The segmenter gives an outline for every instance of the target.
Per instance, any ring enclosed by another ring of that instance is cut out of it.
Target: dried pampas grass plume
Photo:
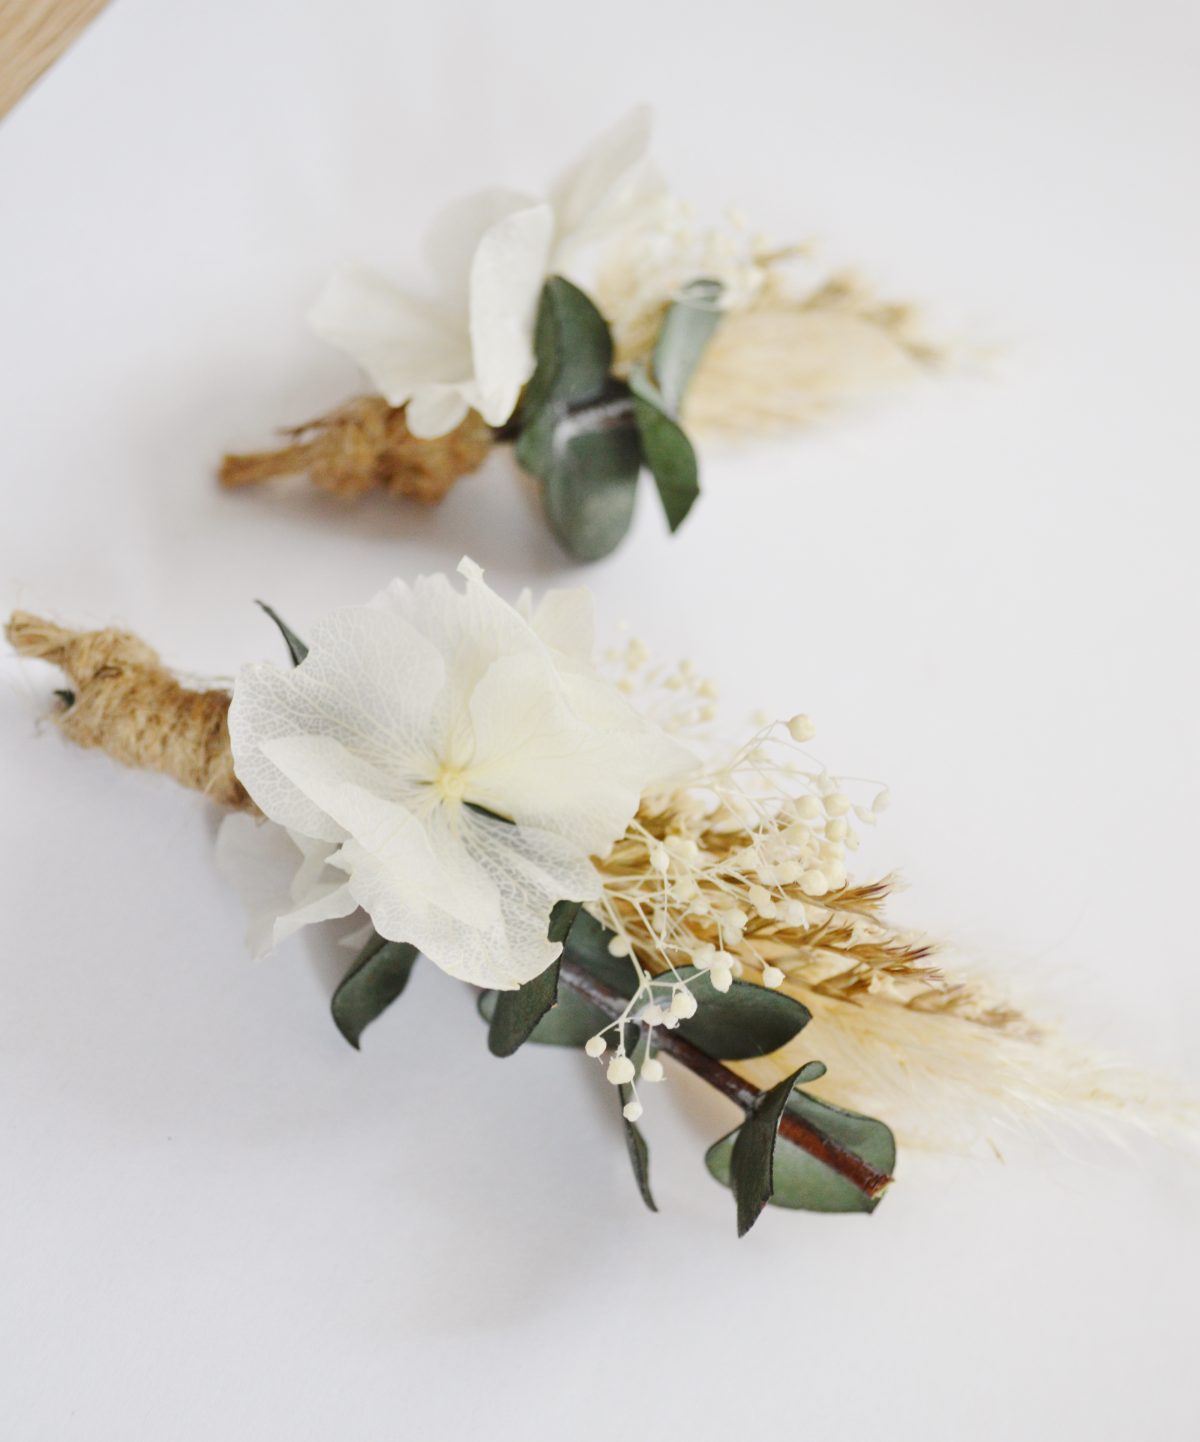
[[[942,355],[922,334],[911,306],[882,301],[868,285],[849,273],[822,274],[805,246],[776,247],[767,237],[749,234],[744,218],[734,211],[726,224],[701,231],[693,225],[688,207],[670,200],[652,224],[619,238],[608,247],[599,267],[595,298],[613,328],[619,372],[649,360],[669,303],[692,280],[702,275],[721,281],[723,317],[700,361],[684,401],[683,422],[698,432],[770,432],[809,425],[840,405],[910,382]]]

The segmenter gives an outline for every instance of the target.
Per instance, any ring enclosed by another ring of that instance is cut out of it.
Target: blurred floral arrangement
[[[478,469],[496,446],[512,442],[519,466],[538,480],[546,518],[563,548],[578,560],[594,560],[613,552],[631,526],[641,470],[653,477],[671,532],[681,525],[699,495],[699,469],[691,432],[763,432],[808,422],[837,402],[909,378],[936,353],[918,334],[908,307],[884,303],[849,275],[823,272],[803,246],[776,246],[735,212],[717,228],[698,228],[687,206],[668,191],[650,159],[652,113],[641,107],[606,132],[543,198],[493,189],[451,205],[434,223],[425,246],[433,283],[428,294],[414,295],[377,274],[347,267],[334,274],[308,316],[314,332],[356,360],[375,389],[287,433],[287,443],[274,451],[225,456],[219,477],[227,488],[247,487],[287,474],[306,473],[321,490],[352,500],[377,487],[430,505],[440,502],[457,479]]]
[[[888,920],[890,880],[849,874],[862,827],[874,825],[888,798],[879,785],[835,778],[810,753],[815,728],[804,714],[765,726],[734,748],[713,735],[715,688],[689,665],[658,667],[636,639],[596,665],[591,595],[579,589],[506,603],[465,560],[462,590],[444,575],[394,582],[367,605],[342,608],[313,627],[311,649],[274,613],[293,665],[249,664],[230,689],[185,687],[142,640],[119,630],[77,632],[19,611],[6,628],[15,651],[66,672],[58,716],[64,736],[124,763],[165,773],[224,808],[217,859],[248,907],[250,948],[259,957],[310,923],[365,913],[357,957],[332,996],[332,1019],[350,1044],[403,993],[419,956],[476,989],[492,1053],[506,1058],[527,1042],[583,1049],[615,1090],[636,1183],[650,1208],[649,1150],[638,1121],[669,1057],[743,1108],[743,1121],[707,1151],[708,1170],[735,1193],[739,1233],[749,1230],[766,1204],[826,1212],[871,1212],[893,1179],[897,1140],[989,1145],[1000,1130],[1060,1118],[1162,1131],[1195,1125],[1172,1094],[1064,1044],[973,976],[948,972],[927,942]]]

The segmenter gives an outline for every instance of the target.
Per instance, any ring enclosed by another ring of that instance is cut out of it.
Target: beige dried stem
[[[256,810],[234,772],[227,720],[231,694],[223,689],[192,690],[182,685],[162,664],[156,653],[136,636],[113,628],[88,632],[67,629],[24,611],[13,613],[6,627],[6,638],[19,655],[56,664],[70,680],[73,690],[65,695],[59,723],[64,735],[80,746],[101,749],[124,765],[163,773],[225,807],[251,811]]]
[[[429,439],[413,436],[407,425],[403,407],[392,407],[379,396],[362,396],[316,420],[283,432],[289,443],[277,449],[255,453],[225,455],[219,473],[220,484],[231,490],[256,485],[281,476],[305,473],[317,488],[351,501],[376,488],[429,505],[438,504],[457,479],[480,468],[494,444],[493,432],[474,411],[448,435]]]

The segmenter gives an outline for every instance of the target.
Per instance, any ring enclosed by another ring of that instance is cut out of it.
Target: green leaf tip
[[[540,1022],[555,1005],[558,993],[559,962],[556,960],[540,974],[513,990],[497,991],[489,1024],[488,1045],[490,1052],[497,1057],[507,1057],[516,1052],[532,1035]]]
[[[355,1049],[360,1049],[362,1032],[400,996],[407,984],[418,953],[416,948],[408,944],[389,941],[374,932],[335,991],[331,1001],[331,1013],[338,1030]]]
[[[811,1061],[762,1096],[741,1126],[718,1141],[707,1152],[706,1163],[711,1174],[734,1191],[737,1204],[739,1236],[746,1234],[766,1205],[828,1213],[871,1213],[883,1196],[881,1192],[871,1196],[820,1158],[791,1141],[778,1130],[786,1113],[842,1151],[850,1153],[880,1177],[889,1177],[895,1166],[896,1149],[893,1134],[883,1122],[844,1110],[795,1088],[798,1084],[816,1081],[826,1073],[823,1063]]]
[[[298,666],[307,656],[309,649],[306,643],[298,637],[271,606],[260,599],[255,602],[278,627],[288,649],[290,657],[294,666]]]

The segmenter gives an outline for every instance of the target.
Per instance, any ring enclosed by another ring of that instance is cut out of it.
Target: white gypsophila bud
[[[852,804],[850,800],[844,793],[835,790],[824,797],[824,807],[827,814],[832,817],[841,817],[849,812]]]
[[[733,970],[727,966],[714,966],[709,973],[710,979],[715,990],[721,993],[729,992],[733,982]]]
[[[828,883],[824,873],[820,868],[813,867],[805,871],[800,878],[800,884],[806,893],[813,896],[820,896],[825,894],[828,889]]]
[[[698,969],[706,970],[713,964],[718,954],[715,946],[707,942],[701,942],[692,953],[692,962]]]
[[[782,970],[772,965],[763,967],[762,976],[762,984],[769,989],[778,989],[784,981],[784,974]]]
[[[661,1025],[665,1018],[665,1012],[657,1003],[651,1003],[644,1008],[641,1018],[644,1024],[650,1027]]]
[[[817,819],[821,814],[821,805],[817,798],[811,795],[806,795],[797,799],[794,806],[795,814],[803,820],[809,821]]]
[[[670,1006],[670,1014],[676,1021],[689,1019],[695,1015],[698,1008],[696,999],[688,988],[683,985],[674,990]]]
[[[887,809],[890,804],[890,794],[889,790],[885,788],[879,792],[873,800],[871,808],[873,812],[877,814]]]
[[[788,885],[797,881],[803,870],[799,863],[791,860],[781,863],[776,869],[776,877],[779,884]]]
[[[601,1057],[607,1049],[607,1041],[602,1035],[595,1035],[587,1040],[585,1044],[585,1051],[588,1056],[594,1059]]]
[[[844,818],[832,818],[825,825],[825,835],[830,841],[839,842],[844,841],[850,827]]]
[[[642,1080],[651,1083],[656,1083],[662,1081],[664,1077],[664,1069],[661,1062],[656,1058],[647,1058],[643,1063],[640,1074]]]
[[[670,867],[670,855],[665,847],[660,844],[651,849],[649,858],[651,866],[654,870],[663,875],[667,873]]]
[[[635,1099],[627,1103],[623,1108],[623,1115],[626,1120],[630,1122],[635,1122],[643,1115],[643,1108],[640,1102]]]
[[[803,902],[794,898],[789,898],[784,904],[782,912],[783,919],[787,925],[795,927],[807,926],[808,914]]]
[[[632,946],[629,938],[623,935],[617,934],[610,939],[607,948],[610,955],[617,958],[627,957],[631,954]]]
[[[847,881],[847,874],[841,862],[836,860],[831,860],[823,863],[821,868],[825,875],[830,889],[837,890],[845,886]]]
[[[606,1075],[608,1082],[614,1085],[623,1085],[631,1081],[635,1075],[635,1068],[631,1058],[621,1053],[612,1058],[607,1068]]]
[[[803,744],[813,739],[816,734],[816,727],[808,715],[802,713],[794,716],[788,721],[787,728],[793,740],[798,743]]]

